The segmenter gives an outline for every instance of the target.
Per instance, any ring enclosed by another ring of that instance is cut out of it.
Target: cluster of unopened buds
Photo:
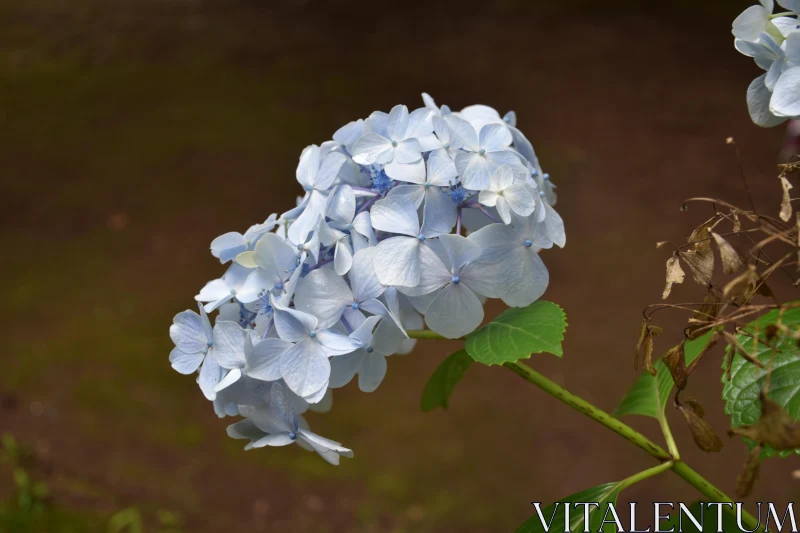
[[[176,346],[169,357],[173,368],[184,375],[198,372],[198,385],[219,416],[245,417],[227,428],[230,437],[249,440],[246,449],[297,443],[334,464],[353,451],[310,431],[302,415],[307,410],[325,411],[332,405],[331,389],[343,387],[356,377],[361,391],[374,392],[385,376],[388,356],[409,353],[415,341],[405,332],[427,327],[447,338],[459,338],[478,328],[484,317],[483,304],[486,298],[501,298],[508,306],[525,307],[541,297],[550,278],[538,250],[566,243],[563,222],[554,209],[554,189],[525,136],[517,128],[513,111],[502,117],[492,108],[478,104],[454,113],[423,93],[424,107],[411,112],[402,104],[341,127],[328,142],[307,147],[301,154],[295,177],[306,193],[295,208],[249,228],[244,234],[231,231],[212,241],[211,253],[229,267],[221,278],[208,282],[196,296],[200,313],[188,310],[177,314],[169,332]],[[218,310],[213,327],[208,315]]]
[[[797,119],[800,115],[800,21],[797,16],[800,11],[800,0],[777,0],[783,11],[773,12],[775,8],[773,0],[761,0],[759,5],[755,5],[748,8],[734,20],[732,33],[735,37],[735,46],[738,51],[747,56],[752,57],[757,65],[766,72],[752,81],[747,91],[747,104],[753,122],[762,127],[770,127],[775,126],[789,119]]]

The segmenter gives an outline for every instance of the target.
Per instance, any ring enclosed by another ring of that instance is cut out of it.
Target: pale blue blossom
[[[277,224],[277,214],[272,214],[262,223],[251,226],[243,235],[237,232],[230,232],[222,235],[216,238],[212,241],[210,246],[212,255],[220,259],[220,263],[225,263],[236,257],[239,253],[253,249],[259,239],[270,231],[274,229]]]

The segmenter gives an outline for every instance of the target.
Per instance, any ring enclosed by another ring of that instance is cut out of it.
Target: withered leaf
[[[709,285],[713,274],[714,264],[714,256],[710,242],[711,236],[709,226],[703,225],[693,231],[688,240],[689,243],[693,244],[692,248],[682,254],[682,257],[689,267],[696,282],[702,285]]]
[[[739,219],[738,214],[734,211],[730,214],[732,214],[733,220],[733,232],[737,233],[741,231],[741,223]]]
[[[761,459],[761,445],[754,447],[751,451],[745,464],[742,470],[737,477],[736,490],[737,496],[744,498],[750,495],[759,475]]]
[[[692,404],[682,404],[677,407],[683,415],[691,432],[695,444],[702,450],[706,452],[718,452],[723,448],[723,443],[712,427],[703,418],[703,410],[701,406],[695,402]]]
[[[717,245],[720,255],[723,271],[726,274],[733,274],[742,268],[744,264],[740,256],[730,243],[718,234],[712,231],[712,235]]]
[[[657,375],[652,363],[652,357],[654,346],[653,337],[660,335],[663,331],[660,327],[649,324],[649,318],[644,317],[642,322],[634,360],[634,367],[638,372],[639,362],[643,354],[645,363],[645,369],[653,375]]]
[[[667,299],[671,292],[673,284],[682,284],[685,278],[685,274],[680,264],[679,255],[676,251],[666,262],[666,284],[662,295],[662,299]]]
[[[759,444],[767,444],[780,451],[789,450],[800,447],[800,423],[794,421],[790,414],[780,405],[767,397],[762,391],[760,397],[762,408],[761,416],[756,424],[743,426],[729,430],[729,435],[738,435],[749,438]]]
[[[671,348],[662,356],[662,360],[669,370],[676,387],[679,391],[685,389],[687,383],[688,377],[685,361],[685,354],[684,349],[685,341]]]
[[[700,308],[693,313],[690,325],[686,330],[687,336],[691,341],[703,334],[708,330],[703,328],[715,320],[719,313],[721,305],[721,300],[714,289],[709,288]]]
[[[749,265],[747,270],[727,283],[723,289],[723,296],[731,300],[739,305],[745,305],[751,300],[760,282],[760,278],[753,265]]]
[[[789,181],[785,176],[782,175],[778,177],[781,181],[783,192],[780,211],[779,215],[782,221],[787,222],[791,218],[792,212],[791,198],[789,192],[793,187]]]

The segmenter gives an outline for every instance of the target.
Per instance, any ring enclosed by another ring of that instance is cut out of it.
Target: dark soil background
[[[777,213],[781,195],[775,165],[784,129],[761,130],[748,120],[744,91],[759,69],[733,49],[729,23],[748,2],[609,3],[451,2],[408,3],[244,0],[0,0],[0,222],[2,226],[0,432],[12,433],[35,456],[30,472],[50,487],[52,508],[68,510],[72,526],[49,526],[42,531],[104,531],[106,517],[124,507],[140,508],[150,532],[166,510],[181,517],[184,531],[349,532],[509,532],[530,515],[530,501],[550,501],[594,485],[620,479],[653,464],[647,455],[499,367],[473,368],[457,388],[448,411],[421,413],[418,402],[428,377],[455,345],[422,342],[413,354],[392,359],[382,388],[369,396],[352,387],[337,391],[332,414],[311,416],[317,431],[352,447],[357,455],[336,468],[294,447],[244,453],[191,380],[172,371],[167,359],[171,346],[167,331],[174,313],[192,307],[195,291],[223,270],[207,249],[212,238],[289,209],[300,190],[293,173],[302,147],[327,140],[339,125],[400,103],[419,107],[422,90],[456,109],[476,102],[513,110],[559,190],[558,209],[567,224],[567,247],[542,253],[552,277],[546,298],[563,306],[569,318],[564,360],[536,355],[530,364],[606,410],[612,410],[635,378],[632,358],[642,307],[660,299],[668,251],[654,247],[658,240],[680,241],[711,212],[703,206],[679,213],[681,202],[689,196],[714,196],[745,204],[735,153],[724,138],[736,137],[757,206]],[[730,494],[747,452],[744,443],[728,439],[722,453],[709,456],[695,449],[680,417],[669,410],[684,459]],[[783,502],[800,498],[800,483],[791,476],[800,459],[766,461],[753,500]],[[721,434],[729,425],[719,400],[721,351],[705,361],[689,387]],[[622,494],[625,501],[694,501],[700,495],[669,473],[640,484]],[[664,351],[679,333],[684,316],[663,314],[659,323],[673,330],[656,348]],[[660,438],[655,420],[636,418],[627,421],[654,439]],[[0,463],[0,500],[12,494],[11,470]],[[688,280],[672,296],[676,302],[703,296]]]

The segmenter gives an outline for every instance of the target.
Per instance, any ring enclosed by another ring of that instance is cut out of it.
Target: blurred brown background
[[[654,248],[656,240],[681,240],[708,215],[700,206],[680,214],[682,199],[701,194],[744,203],[734,151],[723,140],[734,135],[742,149],[745,169],[759,206],[776,211],[781,197],[774,168],[784,129],[762,130],[750,123],[745,104],[746,85],[761,72],[733,49],[730,22],[749,2],[609,2],[537,3],[521,1],[405,3],[243,0],[0,0],[0,218],[2,225],[0,432],[11,433],[30,456],[26,469],[49,488],[46,531],[105,531],[108,516],[124,508],[138,508],[149,532],[179,522],[183,531],[354,532],[510,532],[532,513],[529,501],[551,501],[593,485],[620,479],[653,464],[649,456],[498,367],[473,368],[457,388],[448,411],[420,412],[420,394],[431,372],[455,345],[422,342],[412,355],[391,357],[388,376],[379,390],[369,396],[351,386],[336,393],[333,413],[311,416],[317,431],[352,447],[357,455],[336,468],[295,447],[247,452],[224,434],[228,420],[218,420],[193,381],[170,370],[168,328],[175,313],[194,306],[193,294],[223,269],[207,250],[211,239],[225,231],[238,231],[292,206],[299,189],[293,173],[302,147],[327,140],[339,125],[400,103],[420,107],[422,90],[456,109],[476,102],[514,111],[556,185],[568,236],[566,249],[543,252],[552,278],[546,298],[565,307],[569,320],[564,359],[536,355],[530,363],[583,397],[611,411],[636,377],[631,362],[642,307],[660,298],[667,252]],[[722,454],[708,456],[695,449],[681,419],[668,409],[686,460],[730,494],[747,448],[728,439]],[[782,502],[800,499],[800,482],[790,476],[800,459],[766,462],[755,499]],[[703,363],[690,392],[704,403],[716,430],[724,432],[718,355]],[[624,500],[694,501],[700,495],[671,473],[625,491]],[[13,508],[11,469],[0,464],[0,498]],[[636,417],[627,421],[654,439],[659,437],[656,421]],[[699,297],[687,278],[672,301]],[[660,324],[678,328],[682,317],[664,315]]]

